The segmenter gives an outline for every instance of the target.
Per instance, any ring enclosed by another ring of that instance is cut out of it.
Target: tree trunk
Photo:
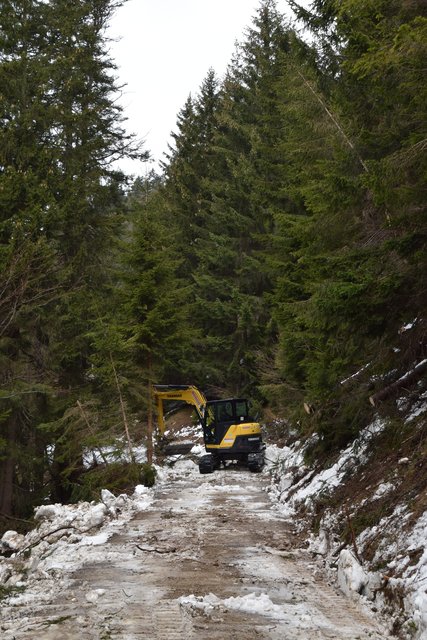
[[[369,399],[370,403],[375,407],[381,402],[386,399],[392,397],[401,389],[410,389],[414,384],[427,370],[427,359],[417,364],[415,367],[403,376],[393,383],[373,394]]]
[[[153,459],[153,434],[152,411],[152,390],[151,375],[152,365],[151,354],[149,354],[148,359],[148,389],[147,428],[147,461],[149,465],[152,465]]]
[[[7,516],[13,515],[13,497],[14,475],[15,462],[11,452],[13,449],[16,441],[17,427],[17,422],[16,415],[13,413],[8,422],[7,429],[7,449],[6,447],[7,456],[5,460],[0,461],[0,511]]]

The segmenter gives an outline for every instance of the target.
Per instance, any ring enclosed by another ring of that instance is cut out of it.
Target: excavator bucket
[[[189,453],[194,445],[194,442],[186,441],[168,441],[164,436],[166,427],[164,413],[164,401],[171,401],[180,404],[192,405],[195,409],[200,419],[202,419],[206,400],[203,394],[196,388],[189,385],[154,385],[154,393],[157,409],[157,417],[160,436],[159,448],[163,455],[184,455]]]

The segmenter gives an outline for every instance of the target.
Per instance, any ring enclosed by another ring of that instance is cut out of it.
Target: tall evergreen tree
[[[211,68],[200,88],[199,95],[194,99],[190,97],[178,115],[177,131],[172,133],[174,144],[168,157],[170,162],[165,167],[166,182],[164,196],[168,200],[170,213],[178,225],[182,253],[185,259],[182,265],[182,273],[190,277],[197,263],[197,243],[203,224],[202,210],[210,200],[210,191],[206,181],[211,172],[212,152],[212,140],[216,125],[215,120],[218,101],[218,83],[215,73]]]
[[[192,343],[192,333],[189,326],[190,298],[191,287],[189,281],[180,275],[180,268],[184,258],[180,253],[180,245],[176,241],[176,229],[171,223],[167,209],[165,211],[162,193],[155,188],[147,194],[142,186],[136,184],[130,198],[130,204],[135,227],[127,263],[127,271],[124,275],[125,290],[124,295],[129,321],[129,341],[135,362],[141,372],[141,378],[146,386],[148,379],[152,382],[180,382],[184,371],[188,371],[189,364],[187,355]]]
[[[263,1],[244,42],[237,47],[235,56],[223,85],[217,116],[218,123],[213,143],[215,151],[210,180],[211,202],[204,214],[204,232],[199,241],[199,267],[195,275],[198,287],[200,320],[216,365],[209,373],[211,384],[236,393],[253,388],[256,381],[255,351],[265,345],[269,317],[264,295],[271,286],[262,259],[265,235],[273,230],[273,211],[284,203],[279,187],[283,166],[278,149],[281,130],[275,82],[282,58],[289,51],[289,36],[273,1]]]
[[[392,349],[404,317],[424,315],[424,307],[418,275],[425,269],[425,225],[420,207],[422,162],[409,171],[398,169],[395,159],[406,157],[421,160],[417,141],[424,138],[420,104],[417,98],[421,80],[422,32],[425,22],[416,3],[409,7],[400,2],[375,4],[347,2],[341,4],[314,2],[312,14],[301,9],[300,14],[323,37],[314,74],[304,67],[295,74],[293,102],[284,112],[290,135],[285,145],[288,154],[294,156],[292,187],[304,201],[308,214],[297,253],[297,269],[292,272],[302,284],[302,297],[294,301],[280,291],[279,320],[281,339],[279,362],[284,383],[299,389],[298,398],[304,397],[322,408],[318,427],[327,445],[344,441],[361,427],[368,411],[366,387],[374,370],[380,379],[391,369],[403,374],[422,355],[425,341],[417,332],[418,348]],[[351,395],[339,382],[362,368]],[[402,54],[412,71],[404,74]],[[331,74],[339,65],[339,75]]]
[[[46,70],[40,59],[40,52],[46,44],[43,3],[29,0],[2,4],[2,28],[0,36],[0,74],[2,89],[2,109],[0,139],[0,195],[1,349],[2,369],[1,390],[0,511],[7,514],[27,509],[30,486],[38,496],[43,484],[43,448],[34,430],[33,417],[43,412],[45,404],[44,392],[55,376],[50,375],[45,342],[42,338],[44,307],[51,299],[58,284],[58,261],[55,249],[46,240],[43,225],[46,214],[55,204],[53,195],[46,191],[47,166],[53,155],[40,143],[47,128],[47,117],[43,103],[43,89],[46,79]]]
[[[0,72],[3,86],[0,157],[0,217],[1,259],[7,270],[1,305],[5,312],[2,352],[6,363],[13,357],[14,363],[2,380],[2,459],[0,469],[7,496],[2,496],[1,511],[11,513],[13,503],[20,510],[18,495],[21,490],[28,503],[43,490],[44,471],[51,461],[47,448],[55,443],[57,498],[62,499],[70,496],[62,470],[79,465],[83,443],[74,437],[74,444],[65,443],[60,418],[75,404],[87,382],[89,343],[84,336],[94,317],[92,301],[99,294],[105,270],[106,255],[117,228],[122,176],[112,170],[111,163],[118,155],[138,153],[121,127],[121,112],[114,102],[115,82],[112,74],[113,66],[105,54],[105,30],[113,10],[121,4],[110,0],[81,1],[73,3],[60,1],[15,0],[2,5]],[[39,467],[37,484],[31,466]]]

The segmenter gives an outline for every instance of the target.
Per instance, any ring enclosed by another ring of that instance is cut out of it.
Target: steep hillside
[[[373,611],[378,611],[390,620],[390,632],[401,638],[427,638],[427,422],[427,396],[425,392],[410,410],[402,399],[400,403],[400,419],[391,421],[378,417],[345,449],[326,460],[305,463],[319,438],[315,435],[304,443],[296,442],[278,451],[272,493],[279,502],[281,512],[294,518],[298,523],[299,529],[307,535],[308,545],[313,555],[351,598],[367,600]]]

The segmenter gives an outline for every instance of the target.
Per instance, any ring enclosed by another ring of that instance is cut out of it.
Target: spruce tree
[[[82,2],[17,0],[2,5],[0,72],[3,87],[0,156],[1,197],[0,202],[0,259],[5,267],[5,284],[1,305],[4,312],[2,354],[8,370],[2,381],[2,433],[3,459],[0,463],[0,472],[7,487],[14,485],[15,496],[8,490],[0,509],[9,514],[14,503],[16,512],[25,511],[32,499],[39,500],[47,468],[55,475],[58,499],[67,499],[71,496],[70,474],[81,471],[83,443],[77,435],[69,438],[69,408],[75,406],[88,384],[90,342],[85,336],[95,317],[95,299],[101,295],[108,253],[112,245],[112,238],[118,231],[122,176],[113,170],[111,162],[121,154],[136,155],[137,151],[123,131],[120,108],[114,103],[115,83],[112,64],[105,54],[105,28],[117,3],[110,0]],[[19,503],[20,482],[27,499],[26,508]],[[54,466],[48,452],[55,451]]]
[[[48,169],[54,154],[41,142],[48,128],[48,117],[43,104],[44,89],[47,77],[40,53],[46,45],[45,24],[42,3],[28,0],[2,4],[2,27],[0,35],[0,77],[2,88],[2,110],[0,136],[0,311],[1,356],[3,374],[1,378],[0,401],[0,512],[7,514],[28,512],[31,497],[29,491],[31,486],[34,497],[40,497],[43,490],[43,444],[34,429],[34,418],[44,412],[46,405],[46,395],[56,378],[51,371],[45,335],[45,308],[57,294],[60,283],[58,273],[60,269],[56,248],[48,242],[43,225],[47,212],[55,208],[54,196],[45,189]]]
[[[420,43],[424,20],[416,3],[408,7],[399,2],[373,6],[316,2],[310,15],[301,10],[300,15],[320,34],[322,47],[311,59],[316,62],[312,72],[306,64],[294,67],[293,100],[282,109],[290,133],[283,147],[292,159],[291,188],[305,204],[308,220],[301,226],[293,278],[302,285],[296,299],[289,298],[289,288],[277,291],[277,316],[281,335],[278,363],[283,384],[296,388],[299,402],[303,399],[322,409],[316,416],[325,447],[343,443],[365,423],[369,412],[366,390],[374,371],[380,380],[391,369],[403,373],[422,355],[423,341],[393,350],[404,317],[422,315],[425,304],[420,293],[419,274],[425,269],[422,213],[414,202],[419,203],[422,166],[411,163],[421,159],[417,141],[424,137],[420,116],[423,109],[418,101],[421,77],[421,48],[408,43]],[[361,371],[351,392],[339,383],[357,371]],[[408,157],[409,164],[398,169],[396,159]],[[412,69],[403,73],[403,57]]]
[[[216,125],[215,120],[218,101],[218,83],[215,73],[211,68],[204,80],[196,98],[189,97],[178,115],[177,124],[177,131],[172,133],[174,144],[170,149],[169,161],[165,167],[165,187],[163,195],[168,202],[170,213],[177,225],[182,254],[184,258],[181,269],[184,276],[191,277],[197,263],[197,244],[203,224],[202,212],[210,198],[210,190],[206,182],[210,176],[212,159],[212,140]]]
[[[214,153],[210,180],[211,202],[204,210],[203,231],[198,246],[199,266],[195,274],[197,285],[199,321],[203,327],[209,349],[216,366],[209,371],[211,384],[232,393],[253,392],[256,384],[256,350],[264,347],[268,338],[269,318],[265,295],[271,286],[263,259],[264,239],[273,229],[273,211],[282,205],[283,197],[280,193],[279,185],[283,168],[278,150],[281,128],[277,102],[275,80],[282,58],[289,49],[288,33],[273,1],[262,2],[244,42],[237,47],[235,56],[222,87],[217,114],[217,125],[213,142]]]

